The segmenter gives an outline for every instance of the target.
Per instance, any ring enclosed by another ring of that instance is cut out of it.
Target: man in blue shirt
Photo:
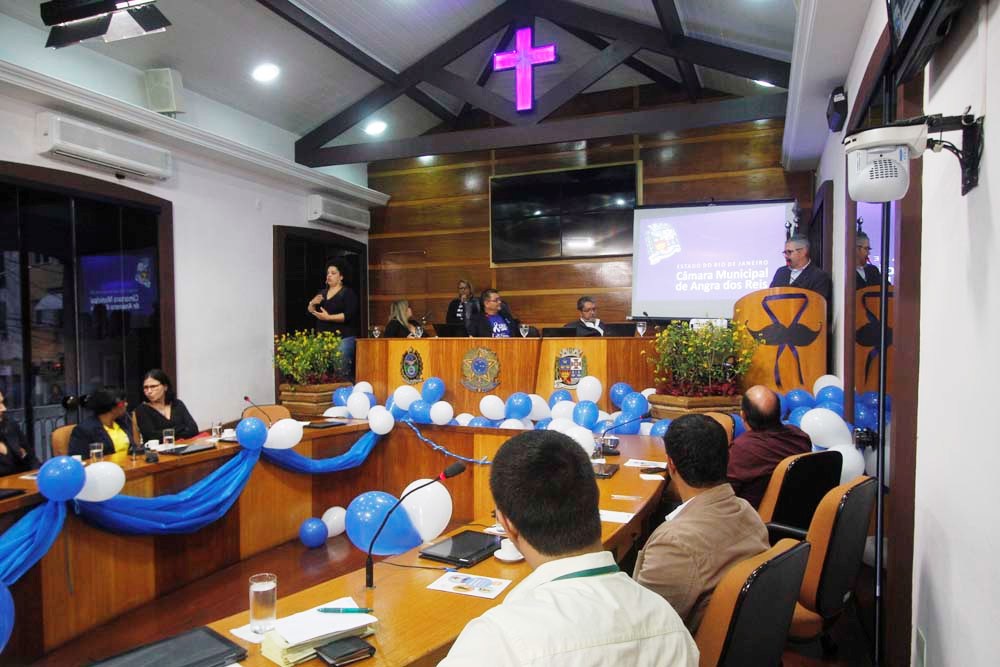
[[[512,317],[510,313],[502,308],[503,303],[497,290],[493,289],[488,289],[482,292],[481,298],[483,312],[475,315],[470,321],[469,326],[470,336],[475,337],[509,338],[519,329],[519,322]]]

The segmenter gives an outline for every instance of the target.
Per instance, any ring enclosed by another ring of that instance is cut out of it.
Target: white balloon
[[[393,394],[394,404],[403,410],[408,410],[413,401],[417,400],[421,397],[420,393],[415,387],[408,385],[401,385],[394,390]]]
[[[455,416],[456,421],[462,426],[467,426],[468,424],[474,417],[473,415],[469,413],[464,412]]]
[[[607,412],[603,410],[599,410],[598,415],[598,422],[605,420],[609,420],[611,419],[611,415]]]
[[[346,509],[337,505],[326,510],[322,515],[321,519],[326,526],[328,531],[328,538],[336,536],[344,533],[345,529]]]
[[[534,430],[534,423],[531,419],[527,418],[523,418],[519,421],[521,421],[525,430]]]
[[[850,431],[842,418],[834,412],[825,408],[813,408],[804,415],[801,422],[800,428],[808,434],[814,446],[827,448],[841,444],[852,442],[852,437]]]
[[[85,467],[85,484],[75,497],[76,499],[91,502],[100,502],[108,500],[118,494],[124,486],[126,480],[124,471],[117,463],[106,461],[96,462]]]
[[[581,378],[576,388],[578,400],[588,400],[598,402],[602,396],[603,387],[599,379],[593,376],[586,376]]]
[[[821,389],[827,386],[835,386],[843,390],[843,382],[841,379],[834,375],[827,374],[820,377],[814,382],[812,394],[815,396],[819,391]]]
[[[646,422],[640,422],[639,435],[650,435],[652,427],[653,427],[654,423]]]
[[[543,419],[551,417],[551,411],[547,402],[538,394],[530,394],[529,396],[532,406],[528,418],[534,421],[539,421]]]
[[[505,416],[505,406],[504,402],[500,397],[491,394],[483,397],[480,402],[479,406],[481,414],[485,417],[492,420],[502,420]]]
[[[643,389],[640,393],[644,396],[648,398],[650,396],[656,393],[656,389],[652,387],[648,387],[650,388]]]
[[[575,424],[564,433],[582,446],[589,457],[592,454],[595,446],[595,441],[594,434],[589,429]]]
[[[383,406],[372,406],[367,415],[370,430],[379,435],[383,435],[389,433],[394,427],[395,420],[391,412]]]
[[[371,407],[372,407],[366,394],[360,393],[352,393],[347,400],[347,407],[351,417],[357,419],[365,419]]]
[[[843,460],[840,480],[840,484],[845,484],[864,474],[865,470],[865,462],[863,454],[852,444],[842,444],[830,448],[829,451],[836,451],[842,454]]]
[[[876,450],[873,448],[866,448],[863,455],[865,462],[865,472],[870,476],[875,477],[877,464],[876,459]],[[889,486],[890,476],[890,454],[891,448],[887,445],[885,450],[884,465],[884,473],[883,477],[885,486]]]
[[[430,414],[432,423],[439,425],[445,425],[450,422],[454,415],[454,409],[452,405],[445,401],[438,401],[431,405]]]
[[[453,506],[451,497],[446,487],[440,483],[434,483],[414,493],[403,500],[402,505],[415,528],[425,542],[433,540],[440,535],[447,526],[451,518]],[[401,495],[405,495],[412,489],[428,482],[428,479],[418,479],[409,484]]]
[[[609,415],[609,419],[613,421],[623,413],[619,410],[614,412]]]
[[[269,449],[289,449],[294,447],[302,440],[303,434],[303,425],[294,419],[286,418],[274,422],[268,430],[268,434],[265,442],[263,446]]]
[[[358,383],[353,386],[352,393],[369,393],[374,394],[374,390],[372,384],[366,381],[363,381]]]
[[[523,422],[519,419],[509,418],[501,422],[498,428],[502,429],[506,429],[523,430],[524,426]]]
[[[576,425],[571,419],[565,418],[553,418],[546,429],[564,433],[568,433],[569,430]]]
[[[345,406],[333,406],[324,411],[323,416],[325,417],[342,418],[346,418],[350,416],[348,408]]]
[[[551,408],[551,415],[553,419],[565,419],[572,420],[574,410],[577,404],[572,401],[559,401]]]

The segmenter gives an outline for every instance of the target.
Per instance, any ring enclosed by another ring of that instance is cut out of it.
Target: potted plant
[[[731,412],[740,408],[741,378],[749,368],[760,342],[750,333],[745,324],[736,322],[722,327],[709,323],[694,327],[683,321],[674,321],[659,331],[654,338],[654,354],[647,359],[653,365],[657,393],[649,397],[654,418],[674,418],[688,412]]]
[[[279,402],[287,407],[293,414],[310,416],[321,415],[331,404],[334,390],[349,383],[342,381],[345,360],[341,348],[341,337],[331,332],[297,331],[291,334],[282,334],[275,336],[274,363],[283,381],[279,386]]]

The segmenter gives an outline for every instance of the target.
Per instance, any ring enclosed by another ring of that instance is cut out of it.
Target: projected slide
[[[632,316],[641,317],[645,311],[650,317],[732,317],[733,304],[747,293],[768,287],[775,270],[785,263],[781,253],[785,238],[785,222],[792,217],[792,201],[749,204],[725,204],[634,210]]]
[[[103,306],[105,312],[126,311],[148,316],[152,314],[157,300],[156,272],[154,262],[156,250],[151,248],[146,252],[133,250],[125,254],[105,254],[81,256],[79,260],[83,301],[80,305],[83,312],[94,312],[95,308]]]

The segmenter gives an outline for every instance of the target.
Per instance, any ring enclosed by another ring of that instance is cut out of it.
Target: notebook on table
[[[206,627],[199,627],[172,637],[139,647],[98,662],[90,663],[93,667],[147,667],[154,664],[158,667],[219,667],[236,663],[247,657],[248,653],[243,647]]]

